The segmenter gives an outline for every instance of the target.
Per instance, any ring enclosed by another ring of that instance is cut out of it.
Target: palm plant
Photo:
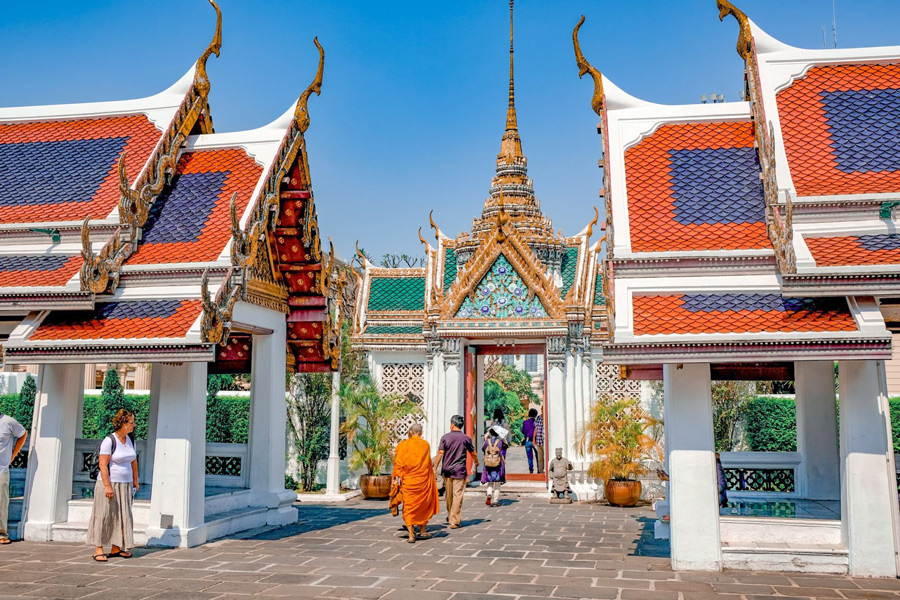
[[[648,432],[658,425],[659,421],[651,416],[635,399],[611,400],[602,398],[593,406],[591,416],[579,429],[576,435],[577,448],[582,457],[594,457],[587,471],[588,475],[604,481],[625,481],[639,477],[647,472],[647,468],[641,461],[660,451],[659,443]]]
[[[370,380],[363,380],[356,384],[342,386],[340,393],[346,418],[342,430],[353,449],[348,458],[348,464],[352,470],[366,469],[368,475],[380,475],[388,472],[392,464],[394,451],[391,434],[398,421],[410,415],[422,416],[422,408],[409,397],[398,394],[382,394]]]

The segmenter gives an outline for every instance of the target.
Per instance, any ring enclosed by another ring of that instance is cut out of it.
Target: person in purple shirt
[[[465,419],[459,415],[451,416],[450,432],[441,437],[435,462],[435,476],[440,468],[445,484],[445,498],[448,515],[447,519],[451,530],[461,527],[461,510],[464,493],[468,477],[467,462],[467,456],[471,454],[475,468],[480,464],[471,438],[461,430],[465,425]]]
[[[535,423],[535,419],[539,412],[533,408],[529,410],[528,417],[522,424],[521,431],[525,439],[525,448],[528,464],[529,473],[534,473],[534,441],[536,428]]]

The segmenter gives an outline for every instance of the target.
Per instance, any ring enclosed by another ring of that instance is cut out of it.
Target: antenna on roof
[[[832,36],[833,48],[837,47],[836,21],[836,0],[832,0],[833,15],[832,28]]]

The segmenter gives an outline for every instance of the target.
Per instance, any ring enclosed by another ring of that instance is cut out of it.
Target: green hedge
[[[749,448],[754,451],[791,452],[796,451],[796,406],[793,398],[757,397],[749,402],[744,412],[744,420]],[[893,443],[895,452],[900,451],[900,397],[889,398]]]
[[[33,407],[20,403],[19,394],[5,394],[0,396],[0,412],[9,415],[15,419],[27,429],[30,429],[33,416]]]

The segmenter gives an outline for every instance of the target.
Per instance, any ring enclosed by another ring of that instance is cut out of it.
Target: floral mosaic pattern
[[[522,279],[502,253],[495,261],[488,272],[476,287],[473,294],[465,299],[458,311],[456,317],[461,318],[509,319],[522,318],[544,318],[549,316],[537,296],[531,294]]]

